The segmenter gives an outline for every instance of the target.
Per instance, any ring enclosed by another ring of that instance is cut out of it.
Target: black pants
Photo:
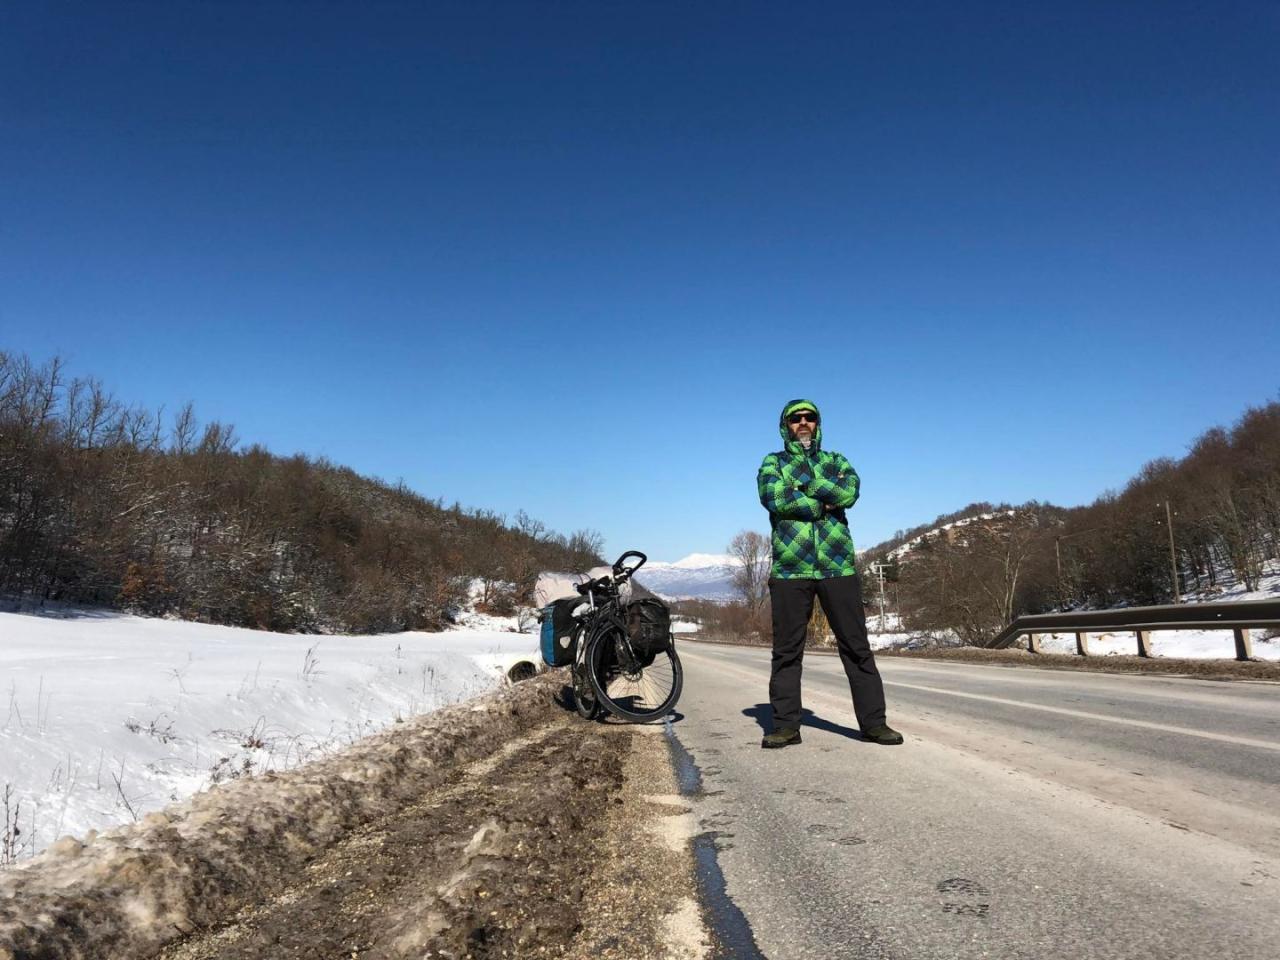
[[[802,660],[808,624],[816,594],[835,635],[839,654],[849,681],[856,715],[860,728],[866,730],[886,723],[886,711],[883,686],[869,643],[858,575],[823,579],[770,579],[769,584],[772,609],[773,643],[769,694],[773,712],[773,729],[799,728],[801,716],[801,682]]]

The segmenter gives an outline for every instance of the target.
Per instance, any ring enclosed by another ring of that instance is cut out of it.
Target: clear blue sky
[[[1158,455],[1181,455],[1196,433],[1280,395],[1280,11],[1278,3],[829,3],[165,3],[7,4],[0,8],[0,347],[44,359],[58,352],[132,402],[175,407],[185,401],[280,453],[309,452],[468,506],[528,511],[557,529],[598,528],[611,552],[637,546],[662,559],[722,550],[736,530],[767,527],[753,484],[785,399],[808,395],[823,405],[827,444],[847,454],[863,476],[863,499],[850,517],[863,547],[976,499],[1086,503]]]

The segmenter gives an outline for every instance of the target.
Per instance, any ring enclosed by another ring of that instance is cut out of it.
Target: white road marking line
[[[1186,728],[1084,711],[1038,704],[981,694],[969,693],[923,685],[884,680],[886,685],[1017,707],[1077,718],[1093,720],[1235,744],[1280,752],[1280,743]]]
[[[1108,715],[1031,703],[988,695],[968,693],[925,685],[906,683],[884,679],[885,685],[922,691],[1022,708],[1082,719],[1087,719],[1222,742],[1280,752],[1280,743],[1197,730]],[[696,659],[707,659],[715,663],[721,670],[727,668],[743,676],[758,680],[759,674],[705,655],[693,654]]]

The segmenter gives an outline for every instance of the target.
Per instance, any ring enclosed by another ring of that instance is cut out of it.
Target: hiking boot
[[[882,724],[863,731],[863,736],[868,741],[884,745],[897,745],[905,742],[902,734],[892,729],[886,724]]]
[[[799,728],[780,728],[764,736],[760,745],[764,748],[779,748],[802,743]]]

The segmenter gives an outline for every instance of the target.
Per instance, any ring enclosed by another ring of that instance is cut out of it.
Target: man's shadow
[[[822,730],[860,741],[866,741],[866,737],[858,730],[819,717],[807,708],[801,708],[801,727],[809,727]],[[768,703],[757,704],[742,711],[743,715],[753,718],[765,734],[772,732],[772,708]]]

